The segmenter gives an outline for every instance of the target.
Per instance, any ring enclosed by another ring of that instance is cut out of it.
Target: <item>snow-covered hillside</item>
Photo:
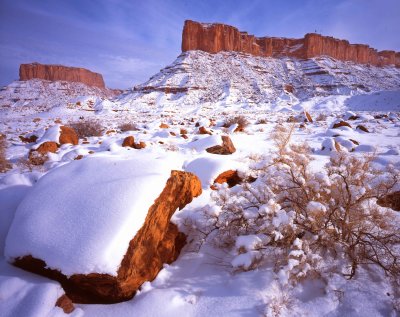
[[[334,60],[328,57],[320,57],[307,60],[300,60],[292,58],[272,58],[258,57],[235,52],[221,52],[217,54],[211,54],[200,51],[189,51],[182,54],[171,64],[152,77],[146,82],[135,87],[129,92],[120,97],[120,102],[134,106],[143,105],[150,107],[165,107],[172,106],[186,108],[199,104],[212,106],[219,105],[247,104],[268,107],[280,100],[286,101],[290,104],[316,96],[341,95],[350,95],[359,94],[382,90],[400,90],[400,69],[393,67],[378,67]]]
[[[36,79],[25,81],[15,81],[0,90],[0,112],[4,115],[10,113],[22,113],[27,114],[45,112],[57,107],[63,107],[64,109],[68,107],[77,107],[76,103],[80,101],[83,96],[101,99],[111,98],[116,94],[113,90],[90,86],[77,82],[55,81],[51,81]]]

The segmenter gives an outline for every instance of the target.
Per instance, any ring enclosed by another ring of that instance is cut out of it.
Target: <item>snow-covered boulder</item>
[[[227,159],[223,157],[212,155],[207,155],[195,159],[186,163],[184,167],[184,170],[192,173],[199,177],[202,183],[203,189],[213,188],[213,184],[216,183],[222,184],[223,183],[233,184],[234,182],[238,183],[240,179],[237,173],[237,168],[239,164],[237,162]]]
[[[76,132],[73,128],[57,124],[47,129],[41,137],[37,140],[37,144],[33,147],[34,149],[40,146],[42,143],[47,142],[54,142],[60,145],[65,144],[70,144],[77,145],[79,141],[79,138]]]
[[[221,136],[222,142],[222,144],[220,145],[216,145],[208,148],[205,150],[209,153],[223,155],[227,155],[232,154],[237,151],[231,140],[229,136]]]
[[[110,156],[89,158],[64,165],[43,176],[27,195],[18,207],[6,240],[5,255],[9,261],[20,267],[58,280],[64,287],[68,296],[75,302],[116,302],[131,298],[142,283],[154,279],[165,262],[169,263],[175,260],[184,244],[184,239],[175,226],[170,224],[170,218],[178,208],[182,208],[201,192],[201,184],[198,178],[191,173],[174,170],[176,163],[165,158],[154,158],[151,154],[127,159]]]

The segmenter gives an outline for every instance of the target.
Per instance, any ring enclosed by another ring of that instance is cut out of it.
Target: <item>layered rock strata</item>
[[[304,38],[298,39],[270,37],[256,37],[245,32],[241,32],[236,28],[232,26],[217,23],[211,24],[203,23],[187,20],[184,25],[182,37],[182,51],[201,50],[210,53],[217,53],[223,51],[236,51],[264,57],[293,57],[301,59],[307,59],[324,55],[343,61],[352,61],[357,63],[368,64],[378,66],[395,65],[400,67],[400,52],[391,51],[387,50],[379,52],[375,49],[363,44],[351,44],[346,40],[342,40],[314,33],[306,34]]]
[[[24,81],[32,79],[40,79],[52,81],[59,81],[78,82],[83,83],[87,85],[101,88],[105,88],[104,80],[101,74],[93,72],[83,68],[72,67],[68,67],[60,65],[47,65],[36,63],[32,63],[30,64],[21,64],[19,70],[20,81]]]

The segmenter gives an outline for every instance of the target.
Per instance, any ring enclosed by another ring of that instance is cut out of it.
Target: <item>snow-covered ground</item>
[[[307,280],[288,290],[283,288],[276,276],[271,263],[247,272],[237,272],[232,265],[233,254],[204,242],[200,248],[189,241],[196,241],[196,229],[188,230],[186,224],[212,205],[210,185],[221,172],[231,169],[246,170],[248,158],[275,151],[275,145],[269,135],[277,124],[289,125],[288,120],[291,116],[304,118],[303,110],[307,110],[315,121],[300,127],[301,122],[296,123],[292,142],[306,142],[311,146],[316,169],[321,168],[329,159],[331,152],[328,145],[335,151],[335,141],[340,144],[342,151],[351,151],[355,156],[374,152],[376,165],[385,166],[391,164],[400,169],[400,91],[381,91],[369,95],[349,96],[319,96],[304,101],[280,99],[275,108],[238,104],[183,108],[145,107],[141,105],[122,112],[120,101],[110,101],[110,108],[118,111],[93,111],[61,109],[56,112],[26,113],[23,117],[10,111],[0,122],[0,131],[6,133],[9,145],[7,156],[13,165],[12,169],[0,176],[0,249],[2,253],[0,263],[0,316],[60,316],[65,314],[54,303],[64,292],[58,283],[12,267],[3,255],[4,248],[8,258],[22,254],[25,249],[36,250],[37,256],[45,259],[50,266],[61,269],[69,275],[86,264],[85,273],[94,269],[90,261],[103,263],[103,272],[113,272],[123,251],[92,248],[97,258],[86,258],[90,253],[76,259],[86,263],[67,260],[73,251],[66,248],[52,260],[52,255],[45,252],[46,241],[61,245],[69,234],[84,238],[91,233],[84,230],[77,232],[66,223],[71,208],[91,208],[87,215],[94,211],[105,235],[111,232],[113,224],[101,224],[101,214],[112,204],[128,212],[145,192],[137,192],[135,197],[126,198],[132,184],[123,182],[118,168],[121,163],[124,176],[129,177],[131,164],[144,173],[149,169],[166,174],[173,168],[190,171],[198,175],[202,182],[203,194],[182,210],[175,213],[172,221],[189,234],[188,243],[175,263],[165,266],[154,281],[145,283],[133,300],[111,305],[77,304],[72,316],[259,316],[279,310],[282,316],[397,316],[393,307],[394,291],[382,272],[375,268],[361,268],[351,281],[334,271],[328,280],[316,279]],[[24,161],[33,145],[22,143],[18,137],[32,133],[40,137],[45,133],[44,128],[54,126],[57,119],[68,125],[69,120],[77,120],[81,116],[98,119],[108,132],[100,137],[91,137],[75,146],[64,145],[42,166],[30,168]],[[230,135],[237,152],[223,156],[207,153],[204,149],[218,143],[221,135]],[[44,233],[41,223],[30,223],[32,208],[47,213],[54,209],[59,204],[60,215],[48,215],[52,230]],[[243,133],[222,126],[226,118],[244,115],[250,123]],[[80,201],[64,201],[60,192],[68,190],[68,177],[80,177],[79,186],[71,189],[68,197],[86,197]],[[122,148],[122,141],[128,134],[147,144],[146,148],[139,150]],[[332,129],[333,123],[356,114],[356,120],[347,120],[352,126]],[[119,132],[118,125],[127,122],[137,124],[138,131]],[[212,132],[212,136],[198,134],[197,122]],[[86,237],[101,241],[110,241],[111,237]],[[57,225],[65,223],[65,232],[58,231]],[[181,136],[181,129],[187,129],[187,140]],[[106,183],[101,177],[106,172],[110,181]],[[355,128],[360,125],[366,127],[370,133]],[[167,123],[170,128],[160,128],[161,123]],[[85,157],[79,161],[73,160],[79,155]],[[150,190],[155,193],[161,190],[157,187]],[[40,210],[42,205],[53,208]],[[142,168],[139,162],[147,162]]]

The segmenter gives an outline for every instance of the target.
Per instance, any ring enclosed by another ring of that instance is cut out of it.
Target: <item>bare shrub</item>
[[[375,169],[372,163],[373,157],[355,157],[348,153],[333,153],[330,161],[321,172],[315,172],[310,168],[311,158],[309,148],[305,145],[289,145],[292,128],[283,129],[278,127],[272,135],[278,146],[278,154],[264,157],[250,165],[250,174],[257,177],[255,182],[242,184],[229,189],[225,186],[220,186],[218,191],[211,194],[216,204],[204,211],[208,227],[202,228],[205,233],[213,232],[215,236],[214,243],[220,247],[234,248],[236,256],[232,262],[233,266],[245,270],[252,269],[262,263],[262,259],[276,257],[276,271],[282,284],[296,282],[308,276],[319,276],[323,271],[326,260],[335,262],[342,274],[351,279],[360,265],[375,265],[398,281],[400,274],[400,225],[394,211],[376,205],[377,199],[392,192],[399,184],[400,172],[391,167],[384,171]],[[248,241],[244,248],[238,241]]]
[[[237,130],[238,131],[243,131],[250,123],[243,115],[239,115],[241,116],[232,117],[228,119],[224,122],[223,127],[228,128],[233,125],[236,124],[238,125]]]
[[[264,312],[263,316],[268,317],[277,317],[282,316],[289,315],[291,309],[293,305],[293,300],[292,296],[277,283],[273,282],[270,287],[271,289],[269,293],[265,299],[266,308]]]
[[[136,124],[130,122],[126,122],[121,124],[117,127],[119,128],[121,132],[134,131],[138,131],[139,129]]]
[[[104,129],[102,125],[97,121],[92,119],[85,119],[87,120],[82,120],[68,123],[70,124],[68,125],[75,130],[80,138],[90,137],[95,136],[101,136],[102,134]]]
[[[319,113],[318,117],[317,115],[316,121],[326,121],[327,119],[327,115],[324,113]]]
[[[256,123],[257,124],[267,124],[268,122],[269,121],[265,118],[261,118],[257,120]]]
[[[0,172],[4,172],[11,168],[11,165],[7,159],[6,156],[7,143],[6,136],[2,134],[0,134]]]
[[[278,154],[281,155],[285,152],[291,140],[291,138],[295,128],[295,123],[286,124],[280,123],[282,124],[277,124],[273,130],[272,131],[270,137],[271,138],[278,149]]]

